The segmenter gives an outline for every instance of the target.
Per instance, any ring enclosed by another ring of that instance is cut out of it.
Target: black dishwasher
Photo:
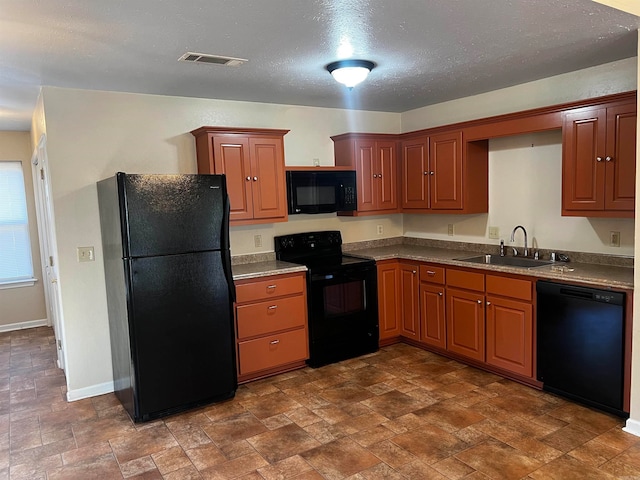
[[[623,417],[629,417],[623,410],[624,364],[624,312],[625,294],[622,293],[543,281],[537,281],[537,379],[543,383],[546,390]]]

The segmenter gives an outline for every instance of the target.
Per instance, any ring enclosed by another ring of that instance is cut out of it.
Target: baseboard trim
[[[640,421],[629,418],[630,419],[627,419],[625,427],[624,426],[622,430],[628,433],[632,434],[636,436],[640,436]]]
[[[87,398],[101,395],[114,392],[114,385],[113,381],[95,385],[88,387],[72,390],[67,391],[67,401],[71,402]]]
[[[25,329],[45,326],[49,326],[47,318],[44,319],[34,320],[3,325],[0,325],[0,333],[4,332],[15,331]]]

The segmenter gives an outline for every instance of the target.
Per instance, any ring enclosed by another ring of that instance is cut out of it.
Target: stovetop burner
[[[279,260],[306,265],[312,272],[327,271],[359,265],[373,265],[375,260],[342,254],[342,240],[340,231],[321,231],[319,232],[308,232],[274,237],[276,257]]]

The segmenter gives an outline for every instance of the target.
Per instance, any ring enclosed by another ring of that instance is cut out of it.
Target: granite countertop
[[[232,265],[232,275],[234,281],[246,279],[263,277],[272,275],[292,273],[303,272],[307,272],[306,266],[275,260],[267,260],[258,262]]]
[[[479,255],[477,251],[454,250],[413,245],[400,244],[387,246],[349,250],[348,254],[369,258],[379,261],[391,259],[400,259],[438,263],[445,265],[479,269],[485,271],[492,271],[525,275],[538,278],[551,280],[576,282],[591,286],[629,289],[633,289],[634,268],[630,267],[571,262],[567,263],[557,262],[551,265],[530,268],[474,263],[456,260]]]

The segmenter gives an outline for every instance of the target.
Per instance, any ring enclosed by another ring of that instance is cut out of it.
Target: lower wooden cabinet
[[[420,292],[419,296],[420,308],[420,342],[446,350],[446,328],[445,305],[445,289],[444,285],[445,277],[445,268],[431,265],[420,265]]]
[[[420,319],[419,302],[419,265],[407,263],[400,263],[400,277],[401,299],[400,305],[401,317],[401,336],[415,340],[419,340],[420,334],[419,323]]]
[[[401,324],[401,320],[400,300],[401,296],[400,289],[400,277],[399,262],[395,261],[386,261],[377,263],[378,313],[379,311],[379,341],[381,345],[386,345],[398,341],[400,337]]]
[[[244,280],[236,282],[236,305],[235,309],[238,376],[239,383],[304,366],[308,355],[306,284],[305,272],[295,274],[277,275],[256,279]]]
[[[495,368],[497,372],[512,373],[519,377],[534,378],[533,357],[534,327],[533,280],[513,275],[500,275],[428,264],[419,264],[394,260],[378,263],[378,293],[381,346],[405,338],[425,347],[432,347],[443,353],[450,352],[456,358],[473,360],[475,366],[479,363]]]
[[[447,288],[446,295],[447,339],[447,350],[479,361],[485,361],[485,329],[484,306],[484,294],[460,290],[453,288]]]

